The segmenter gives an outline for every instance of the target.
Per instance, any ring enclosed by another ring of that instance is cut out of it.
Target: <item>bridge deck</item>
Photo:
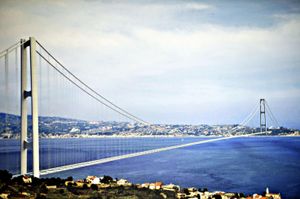
[[[241,137],[243,136],[231,136],[229,137],[222,137],[213,139],[203,140],[195,142],[184,144],[166,147],[155,149],[139,152],[128,154],[116,156],[90,161],[73,164],[56,167],[48,169],[45,169],[40,171],[40,175],[45,175],[64,171],[74,169],[100,164],[109,162],[123,159],[135,157],[144,155],[156,153],[164,151],[186,147],[200,144],[212,142],[229,139],[234,138]],[[249,136],[247,135],[242,135],[245,136]]]
[[[135,157],[150,154],[171,150],[195,145],[207,143],[212,142],[229,139],[241,137],[254,136],[252,135],[265,134],[261,132],[260,132],[258,133],[254,133],[236,136],[222,137],[217,138],[213,139],[203,140],[195,142],[185,144],[177,145],[166,147],[139,152],[128,154],[99,159],[97,160],[82,162],[74,164],[67,165],[45,169],[40,171],[40,175],[46,175],[59,172],[90,166],[94,165],[101,164],[118,160]],[[12,176],[15,177],[21,175],[19,174]],[[27,174],[32,175],[32,171]]]

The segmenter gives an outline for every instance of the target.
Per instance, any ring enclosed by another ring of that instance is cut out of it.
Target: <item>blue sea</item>
[[[283,198],[300,198],[299,194],[300,188],[300,137],[243,137],[207,143],[131,158],[53,174],[43,177],[65,177],[72,176],[75,178],[84,178],[88,175],[96,175],[98,176],[109,175],[115,178],[124,178],[134,183],[138,183],[160,181],[177,184],[183,187],[188,187],[207,188],[211,191],[219,190],[228,192],[261,193],[268,187],[271,192],[280,192]],[[40,160],[42,169],[68,164],[124,154],[179,144],[188,143],[205,139],[213,139],[211,138],[72,138],[64,139],[40,139]],[[0,140],[0,169],[8,169],[15,174],[19,169],[19,141],[15,140]],[[31,150],[27,155],[31,160]],[[31,163],[27,165],[31,169]]]

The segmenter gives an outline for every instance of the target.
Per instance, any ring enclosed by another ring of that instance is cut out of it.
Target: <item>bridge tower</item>
[[[264,132],[262,131],[267,132],[266,119],[266,112],[265,103],[265,99],[260,99],[260,131],[262,132]]]
[[[37,89],[38,87],[37,83],[36,58],[36,42],[35,38],[31,37],[26,41],[21,38],[21,135],[20,139],[21,143],[21,150],[20,148],[21,154],[21,172],[20,170],[21,175],[27,174],[27,151],[29,144],[27,139],[27,135],[28,125],[27,125],[28,107],[27,109],[28,98],[31,97],[31,103],[32,125],[32,140],[33,162],[33,177],[40,177],[39,164],[39,140],[38,117],[38,93]],[[28,55],[27,51],[29,51],[30,65],[28,69],[27,62],[27,55]],[[27,90],[27,85],[30,85],[30,91]]]

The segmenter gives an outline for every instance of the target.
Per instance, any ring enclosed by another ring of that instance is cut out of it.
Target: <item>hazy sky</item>
[[[241,122],[259,101],[260,98],[266,98],[280,124],[284,126],[300,128],[300,1],[267,0],[231,1],[220,0],[198,1],[152,1],[148,0],[126,1],[30,1],[0,0],[0,44],[1,50],[22,38],[34,36],[40,41],[61,61],[72,71],[102,94],[117,104],[146,120],[155,123],[220,124]]]

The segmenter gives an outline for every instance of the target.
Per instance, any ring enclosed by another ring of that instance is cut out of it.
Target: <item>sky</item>
[[[151,123],[194,124],[235,124],[241,122],[259,102],[260,97],[266,99],[280,125],[300,129],[300,1],[266,0],[237,1],[227,0],[194,1],[190,0],[175,1],[152,1],[148,0],[126,1],[96,1],[92,0],[80,1],[42,1],[0,0],[0,45],[2,50],[22,38],[35,37],[74,73],[93,88],[115,103]]]

